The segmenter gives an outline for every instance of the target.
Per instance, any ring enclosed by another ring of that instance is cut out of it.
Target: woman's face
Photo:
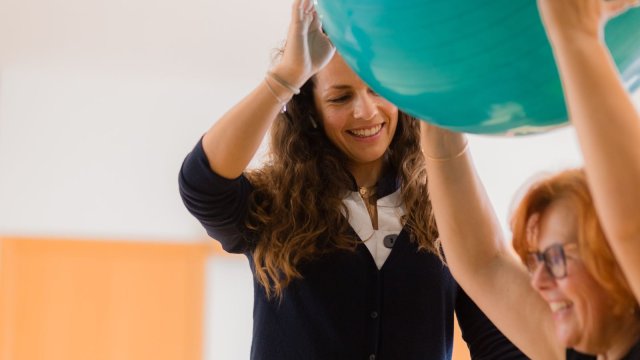
[[[613,314],[611,310],[611,300],[606,291],[593,277],[579,257],[577,242],[577,216],[573,205],[568,199],[560,199],[553,202],[540,217],[538,227],[538,251],[542,252],[550,246],[556,244],[563,244],[566,258],[566,276],[559,279],[553,277],[542,264],[538,265],[532,275],[531,281],[533,286],[550,306],[557,336],[559,341],[569,347],[577,350],[591,353],[600,352],[608,347],[616,333],[616,324],[620,322]]]
[[[314,97],[325,133],[332,143],[340,149],[350,160],[352,166],[381,163],[384,155],[391,142],[395,132],[398,120],[398,108],[375,93],[352,71],[340,56],[336,54],[327,66],[315,75],[315,84]]]

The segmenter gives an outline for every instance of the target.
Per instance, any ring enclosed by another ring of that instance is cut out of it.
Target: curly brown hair
[[[246,174],[255,188],[250,203],[250,211],[247,223],[249,229],[254,232],[257,240],[253,246],[253,256],[256,277],[269,297],[281,297],[284,288],[293,280],[302,278],[299,268],[301,264],[331,251],[342,250],[354,251],[360,241],[349,230],[348,213],[342,199],[353,188],[353,181],[346,167],[347,157],[330,142],[321,127],[316,106],[313,98],[314,82],[312,77],[301,89],[300,94],[293,97],[270,130],[270,151],[268,160],[263,167]],[[388,169],[398,176],[401,182],[401,191],[406,210],[402,222],[421,251],[429,251],[441,257],[440,248],[436,243],[437,231],[427,191],[427,173],[420,143],[419,123],[417,119],[400,111],[396,131],[386,154]],[[313,122],[321,128],[314,128]]]

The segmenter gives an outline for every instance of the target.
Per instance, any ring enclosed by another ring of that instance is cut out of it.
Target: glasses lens
[[[563,248],[561,244],[555,244],[546,249],[543,254],[544,259],[547,267],[550,273],[556,278],[562,278],[566,276],[566,267],[565,256]]]

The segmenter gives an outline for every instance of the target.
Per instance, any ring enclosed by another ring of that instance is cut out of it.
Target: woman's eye
[[[341,103],[346,101],[349,99],[349,95],[344,95],[342,96],[331,98],[328,100],[330,103]]]
[[[369,88],[369,93],[375,96],[380,96],[379,94],[372,89]]]

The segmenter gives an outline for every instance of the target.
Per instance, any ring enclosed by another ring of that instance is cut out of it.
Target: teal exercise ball
[[[567,114],[558,73],[549,43],[540,19],[535,0],[316,0],[315,5],[326,33],[349,65],[371,88],[406,112],[424,120],[452,130],[480,134],[516,135],[540,132],[567,124]],[[609,21],[605,31],[606,41],[627,87],[631,92],[640,86],[640,8],[635,8]]]

